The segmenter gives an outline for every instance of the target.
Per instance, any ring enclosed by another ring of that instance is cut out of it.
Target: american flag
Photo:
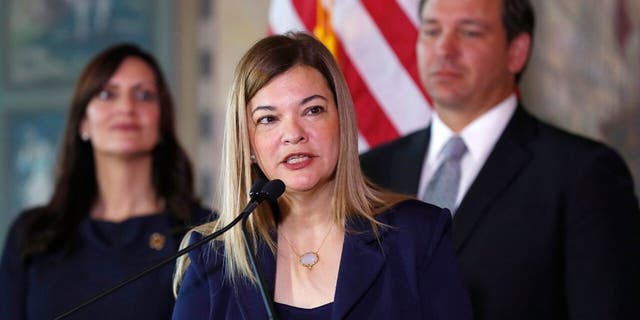
[[[346,78],[354,100],[359,130],[359,148],[361,152],[380,144],[420,129],[428,123],[431,113],[431,103],[429,97],[420,84],[415,53],[415,45],[418,34],[419,21],[417,12],[418,0],[272,0],[270,5],[269,20],[269,33],[283,33],[291,30],[304,31],[315,34],[334,54]]]

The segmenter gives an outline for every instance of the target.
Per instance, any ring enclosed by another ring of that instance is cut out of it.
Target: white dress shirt
[[[465,143],[467,150],[461,161],[461,178],[455,204],[458,206],[489,155],[513,114],[517,105],[517,95],[512,94],[500,103],[486,112],[466,126],[459,134]],[[419,187],[418,196],[423,194],[430,180],[442,161],[440,151],[448,140],[455,134],[442,121],[434,111],[431,123],[431,134],[429,144],[423,165]]]

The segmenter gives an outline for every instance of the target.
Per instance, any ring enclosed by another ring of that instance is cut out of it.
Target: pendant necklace
[[[319,252],[328,236],[331,232],[334,226],[333,222],[324,237],[320,245],[317,250],[307,252],[301,255],[297,251],[289,240],[282,231],[280,232],[283,237],[292,251],[298,258],[300,264],[310,270],[318,263],[320,258],[319,256]]]

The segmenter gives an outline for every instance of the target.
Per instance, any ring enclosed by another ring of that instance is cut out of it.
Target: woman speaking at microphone
[[[154,58],[134,45],[122,44],[108,48],[93,58],[85,68],[76,85],[63,137],[58,173],[52,198],[47,205],[29,210],[19,216],[10,231],[0,266],[0,318],[16,320],[27,319],[52,319],[76,307],[95,295],[174,253],[189,224],[202,222],[209,213],[198,205],[194,194],[191,164],[175,135],[173,105],[168,87]],[[68,319],[170,319],[174,300],[171,293],[172,267],[165,267],[70,315]]]
[[[314,37],[301,33],[265,37],[251,47],[237,66],[227,113],[223,154],[220,216],[217,221],[197,227],[184,241],[191,244],[234,220],[249,199],[248,193],[254,181],[262,177],[282,180],[287,188],[279,201],[280,213],[274,214],[269,206],[262,205],[249,217],[248,226],[268,294],[274,302],[274,312],[281,319],[470,319],[470,306],[449,238],[450,216],[448,211],[398,195],[384,192],[367,182],[360,170],[357,149],[357,129],[353,104],[344,78],[330,52]],[[229,230],[211,244],[191,252],[187,258],[179,261],[174,283],[177,295],[173,319],[266,319],[268,314],[260,294],[259,281],[252,271],[239,226]]]

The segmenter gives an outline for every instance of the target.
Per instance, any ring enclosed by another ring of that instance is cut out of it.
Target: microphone
[[[259,186],[255,191],[253,187],[249,193],[251,198],[258,197],[262,197],[266,198],[274,216],[275,222],[279,221],[281,215],[280,213],[280,209],[277,202],[277,196],[269,196],[268,193],[277,194],[281,194],[282,191],[283,193],[285,188],[284,184],[278,184],[277,188],[280,189],[281,187],[283,191],[275,190],[262,190],[262,186],[267,182],[263,179],[258,177],[258,180],[254,183],[254,187]],[[269,188],[276,188],[276,184],[274,186]],[[264,193],[259,194],[261,191]]]
[[[250,197],[250,201],[240,214],[234,221],[236,224],[236,219],[240,219],[247,217],[262,201],[267,200],[270,202],[275,202],[280,195],[285,192],[285,187],[284,183],[280,180],[276,179],[267,181],[259,177],[254,183],[249,193]]]
[[[250,200],[253,200],[260,196],[260,193],[267,182],[268,181],[262,178],[258,178],[253,184],[249,192]]]
[[[59,320],[67,317],[81,309],[106,296],[134,281],[173,261],[179,257],[197,248],[224,233],[237,224],[242,219],[246,220],[248,217],[262,201],[267,200],[274,203],[280,195],[281,196],[285,189],[284,183],[280,180],[276,179],[267,182],[263,179],[258,179],[252,186],[249,193],[250,197],[250,201],[238,216],[228,224],[215,232],[180,250],[173,255],[139,273],[100,293],[74,308],[54,318],[54,320]],[[256,274],[262,287],[263,281],[259,274]],[[253,258],[254,252],[250,251],[250,257]]]
[[[276,201],[284,192],[286,187],[282,181],[278,179],[273,180],[269,181],[261,188],[259,192],[257,192],[256,196],[262,199],[258,201],[267,200],[272,201]],[[257,183],[258,183],[263,179],[259,179]]]

